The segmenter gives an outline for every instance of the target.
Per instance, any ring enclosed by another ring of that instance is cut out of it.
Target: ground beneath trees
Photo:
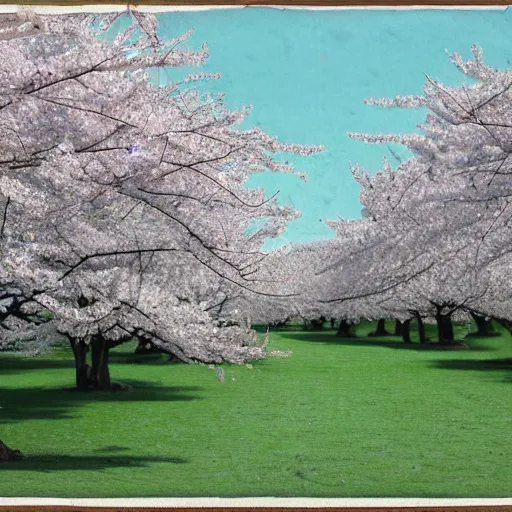
[[[269,349],[292,350],[293,356],[255,363],[250,367],[225,366],[225,383],[221,383],[207,366],[190,366],[168,362],[164,355],[132,355],[135,345],[118,347],[112,354],[111,378],[134,387],[131,393],[70,393],[63,390],[74,382],[73,360],[66,347],[45,358],[22,358],[0,353],[0,436],[7,445],[20,449],[28,457],[21,461],[0,463],[0,496],[107,497],[154,496],[269,496],[370,497],[374,496],[453,497],[506,497],[511,495],[510,397],[512,354],[510,336],[466,339],[472,350],[459,351],[429,350],[416,344],[404,346],[397,337],[365,338],[375,325],[359,325],[356,339],[337,339],[333,332],[306,332],[286,330],[271,334]],[[469,329],[459,327],[459,340]]]

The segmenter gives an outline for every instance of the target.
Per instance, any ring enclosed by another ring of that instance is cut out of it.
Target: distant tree
[[[404,343],[408,344],[412,343],[410,335],[410,326],[411,320],[409,319],[403,322],[403,324],[401,321],[400,327],[400,331],[399,335],[401,335],[403,339]]]
[[[386,330],[385,325],[385,319],[381,318],[377,322],[376,330],[372,333],[371,332],[370,336],[378,336],[376,337],[385,336],[389,336],[392,334]]]
[[[356,337],[353,327],[349,322],[343,319],[342,318],[339,322],[338,328],[336,332],[336,336],[339,337]]]
[[[304,324],[304,329],[307,330],[322,330],[327,319],[323,316],[321,316],[317,318],[313,318],[309,320],[306,320]]]

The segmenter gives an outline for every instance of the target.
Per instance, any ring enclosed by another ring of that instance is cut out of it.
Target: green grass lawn
[[[134,345],[119,346],[112,354],[112,380],[128,383],[136,389],[129,393],[81,393],[64,389],[73,385],[74,373],[70,350],[62,348],[43,358],[22,358],[0,353],[0,439],[29,455],[25,461],[0,464],[0,496],[109,497],[158,496],[301,496],[364,497],[368,496],[461,497],[504,497],[512,495],[512,422],[511,381],[512,347],[510,336],[468,340],[472,350],[453,351],[403,347],[398,338],[365,338],[338,340],[333,331],[311,332],[284,330],[272,334],[269,349],[293,350],[291,357],[268,359],[248,367],[225,366],[225,383],[219,382],[208,366],[169,363],[164,356],[134,356]],[[360,324],[357,335],[364,336],[374,325]],[[461,335],[468,327],[458,326]]]

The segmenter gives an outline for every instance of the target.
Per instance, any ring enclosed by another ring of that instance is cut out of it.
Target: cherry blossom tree
[[[78,387],[111,388],[107,354],[112,347],[136,337],[185,362],[240,362],[265,356],[264,349],[255,345],[254,335],[247,324],[223,326],[216,319],[227,299],[241,292],[263,297],[276,294],[262,274],[261,265],[268,255],[262,251],[263,240],[281,235],[287,223],[299,214],[257,189],[247,190],[245,186],[251,174],[266,171],[297,173],[292,167],[281,163],[276,155],[285,152],[308,155],[323,148],[283,144],[258,129],[242,130],[238,128],[251,110],[229,111],[220,95],[215,96],[188,88],[187,84],[202,79],[215,79],[219,76],[196,73],[179,82],[158,87],[151,83],[145,70],[154,67],[202,65],[209,55],[206,44],[198,52],[181,48],[191,32],[169,41],[160,36],[154,16],[129,11],[133,24],[109,45],[102,36],[118,15],[99,18],[86,16],[37,17],[31,14],[11,22],[3,32],[0,83],[9,84],[0,89],[1,165],[0,192],[5,201],[2,228],[2,261],[7,283],[14,282],[27,291],[23,295],[55,316],[50,325],[69,338],[75,355]],[[91,350],[92,372],[86,363],[86,353]]]

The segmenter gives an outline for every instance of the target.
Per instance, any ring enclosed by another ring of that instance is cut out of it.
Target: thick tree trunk
[[[412,343],[410,336],[410,324],[411,320],[409,319],[401,323],[401,327],[400,331],[403,338],[404,343],[408,344]]]
[[[377,326],[376,331],[370,334],[370,336],[377,336],[375,337],[382,336],[389,336],[390,334],[389,332],[385,330],[385,319],[380,319],[377,324]]]
[[[108,363],[109,350],[110,348],[108,340],[99,335],[92,338],[91,343],[91,354],[92,364],[91,379],[93,388],[97,390],[111,390],[111,384]]]
[[[88,390],[90,383],[89,379],[90,367],[86,363],[86,356],[88,351],[88,347],[84,341],[80,339],[69,338],[70,343],[74,354],[76,371],[76,387],[80,390]]]
[[[418,312],[415,312],[415,317],[417,321],[418,327],[419,343],[422,344],[426,344],[427,342],[423,320],[421,316]]]
[[[336,336],[341,337],[355,337],[355,335],[350,332],[351,325],[345,320],[340,320],[340,321],[337,332],[336,331]]]
[[[24,458],[23,454],[18,450],[15,450],[11,449],[0,440],[0,461],[13,461],[20,460]]]
[[[401,321],[397,319],[395,322],[395,330],[394,335],[396,336],[400,336],[402,333],[402,323]]]
[[[439,342],[441,344],[448,344],[453,343],[454,339],[454,335],[453,326],[451,318],[451,314],[444,315],[439,312],[436,315],[436,319],[438,332]]]
[[[477,332],[472,334],[479,336],[489,336],[491,332],[491,319],[487,320],[485,317],[472,312],[471,314],[477,326]]]

